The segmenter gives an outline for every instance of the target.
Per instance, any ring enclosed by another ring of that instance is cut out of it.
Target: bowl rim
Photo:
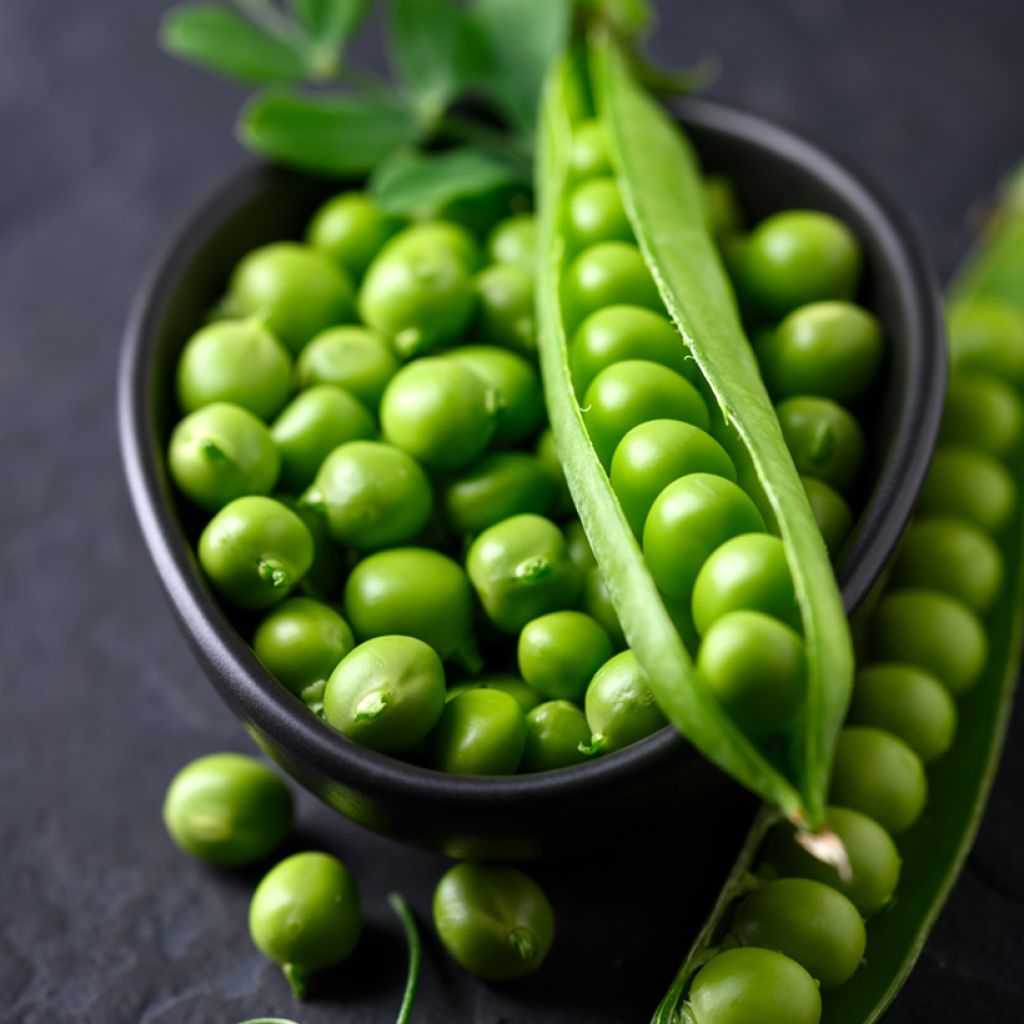
[[[118,433],[128,489],[146,546],[176,617],[225,700],[289,761],[294,751],[324,777],[365,795],[442,804],[453,811],[534,805],[610,787],[621,790],[639,784],[673,759],[700,757],[671,725],[627,748],[577,766],[531,774],[491,777],[451,775],[384,755],[350,741],[307,712],[300,702],[270,676],[218,605],[202,579],[170,504],[164,500],[159,458],[151,438],[149,374],[161,322],[175,286],[216,223],[259,193],[279,170],[267,163],[249,160],[212,190],[176,228],[139,286],[128,314],[118,371]],[[905,218],[868,177],[818,143],[776,121],[717,100],[689,98],[669,106],[686,126],[739,137],[806,167],[859,210],[883,248],[896,256],[912,295],[910,328],[919,338],[920,373],[910,378],[895,437],[905,442],[886,458],[866,508],[882,503],[888,514],[868,521],[844,555],[837,573],[848,612],[856,610],[869,594],[911,514],[937,438],[946,376],[946,357],[937,277]]]

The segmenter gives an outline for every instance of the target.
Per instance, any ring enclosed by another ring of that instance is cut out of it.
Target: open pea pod
[[[807,830],[821,827],[832,745],[848,700],[853,661],[849,630],[828,556],[740,322],[732,293],[705,221],[697,163],[680,129],[636,83],[617,44],[601,36],[588,54],[577,48],[550,75],[543,106],[538,181],[542,265],[540,274],[541,364],[552,429],[573,497],[628,640],[666,717],[710,760]],[[802,616],[808,663],[807,693],[782,755],[761,749],[724,710],[699,672],[662,597],[588,434],[585,418],[573,390],[561,288],[569,255],[564,227],[573,133],[585,117],[592,93],[610,143],[624,201],[635,236],[668,311],[680,331],[680,343],[695,361],[726,422],[733,428],[779,525]]]
[[[928,802],[916,825],[894,839],[902,864],[894,899],[867,919],[865,957],[851,977],[838,987],[820,994],[822,1024],[871,1024],[882,1016],[911,971],[963,865],[977,833],[1002,750],[1021,667],[1024,615],[1024,464],[1019,436],[1015,445],[999,458],[1015,493],[1016,507],[1006,524],[990,531],[1001,556],[1003,585],[989,612],[981,618],[987,640],[987,661],[971,692],[957,696],[958,723],[952,748],[928,766]],[[1011,184],[1004,203],[993,217],[988,231],[950,289],[951,350],[953,371],[997,373],[1024,405],[1024,204],[1021,200],[1024,169]],[[693,984],[703,966],[738,942],[735,926],[740,901],[776,874],[769,834],[778,821],[778,813],[767,807],[756,820],[706,925],[699,934],[673,984],[653,1018],[653,1024],[715,1024],[714,1015],[701,1014],[691,998],[701,983]],[[930,481],[923,490],[921,515],[952,515],[951,508],[970,509],[962,494],[971,482],[960,477],[952,481]],[[966,449],[959,440],[940,442],[937,459],[942,460],[944,444],[960,458]],[[916,649],[923,654],[942,642],[935,628]],[[947,508],[938,511],[934,486],[947,487]],[[887,593],[902,587],[897,573]]]

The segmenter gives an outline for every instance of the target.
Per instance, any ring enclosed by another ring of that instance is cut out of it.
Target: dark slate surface
[[[0,622],[3,674],[0,737],[0,1019],[33,1024],[209,1024],[294,1011],[280,980],[247,942],[245,912],[252,878],[220,876],[179,856],[164,836],[157,811],[168,778],[184,760],[214,749],[246,749],[246,738],[198,672],[163,602],[125,496],[116,447],[113,392],[119,333],[132,290],[172,225],[241,158],[228,130],[241,93],[160,56],[151,43],[164,0],[5,0],[0,6],[0,464],[4,594]],[[967,242],[963,211],[1023,152],[1024,10],[1019,0],[907,0],[888,4],[835,0],[665,0],[657,52],[679,62],[717,51],[728,70],[713,91],[809,131],[871,171],[911,215],[946,272]],[[491,988],[465,980],[429,945],[419,1021],[630,1024],[648,1019],[715,888],[714,871],[694,879],[678,872],[676,850],[641,850],[611,866],[591,858],[538,871],[552,893],[564,929],[547,972],[520,987]],[[978,848],[910,984],[887,1019],[896,1024],[970,1020],[998,1024],[1024,1020],[1024,831],[1024,757],[1018,720]],[[298,1014],[305,1023],[393,1020],[402,965],[398,934],[382,902],[391,886],[407,891],[422,916],[442,861],[372,837],[305,798],[299,802],[306,841],[337,850],[353,867],[366,896],[369,933],[356,959]],[[708,823],[683,822],[680,841],[697,846]]]

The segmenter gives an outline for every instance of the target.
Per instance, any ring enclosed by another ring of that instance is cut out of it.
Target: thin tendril
[[[414,915],[404,897],[397,893],[390,893],[388,897],[388,903],[401,922],[409,954],[407,980],[396,1024],[409,1024],[419,981],[422,956],[422,947]]]

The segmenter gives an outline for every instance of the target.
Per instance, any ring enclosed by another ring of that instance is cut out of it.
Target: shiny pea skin
[[[304,505],[295,497],[278,493],[274,497],[296,513],[306,526],[313,540],[313,561],[300,586],[304,593],[315,598],[324,599],[334,595],[343,570],[343,553],[330,536],[324,515],[318,510]]]
[[[499,407],[497,394],[492,386],[464,362],[447,356],[418,359],[404,367],[388,384],[381,403],[381,422],[384,438],[432,468],[453,469],[469,464],[482,453],[494,435],[498,420]]]
[[[986,451],[997,457],[1006,457],[1018,449],[1024,436],[1024,404],[1019,394],[1006,382],[985,373],[954,370],[948,384],[942,425],[939,436],[942,443],[967,445]]]
[[[341,545],[359,550],[373,550],[407,542],[416,537],[427,523],[433,506],[433,490],[428,477],[416,460],[400,448],[378,441],[354,441],[335,448],[323,462],[312,485],[303,496],[303,503],[322,512],[332,538]]]
[[[915,587],[938,590],[962,601],[982,616],[990,610],[1001,591],[1004,579],[1003,559],[999,549],[986,533],[967,521],[950,518],[931,517],[919,519],[910,526],[901,542],[891,576],[892,586]]]
[[[608,590],[606,581],[600,569],[596,565],[584,571],[580,606],[581,610],[594,619],[603,627],[611,640],[614,648],[618,650],[626,646],[625,636],[615,608]]]
[[[864,460],[865,443],[862,429],[856,419],[845,409],[830,399],[811,396],[798,396],[781,401],[775,408],[783,435],[798,470],[801,474],[822,480],[842,492],[848,490],[856,480]]]
[[[445,705],[446,687],[444,670],[437,654],[429,645],[411,636],[388,635],[376,637],[361,644],[344,657],[332,672],[324,694],[324,717],[328,724],[359,744],[384,753],[401,754],[423,741],[439,719]]]
[[[353,648],[355,643],[351,628],[342,616],[331,606],[315,599],[301,596],[290,598],[270,611],[259,624],[253,637],[253,649],[258,659],[279,682],[300,698],[312,686],[326,682],[337,665]]]
[[[853,515],[847,500],[826,482],[807,476],[801,476],[801,480],[815,519],[821,533],[829,554],[834,558],[843,547],[853,528]]]
[[[1012,476],[997,459],[985,452],[967,446],[941,445],[937,449],[918,501],[917,511],[920,515],[955,517],[967,520],[992,534],[999,534],[1005,529],[1017,507],[1017,489]]]
[[[633,242],[633,232],[626,214],[618,184],[613,176],[590,179],[577,185],[570,195],[568,201],[568,233],[575,245],[581,248],[608,241]]]
[[[510,695],[495,689],[471,689],[447,702],[436,726],[428,739],[428,758],[433,767],[448,774],[471,775],[508,775],[517,772],[525,749],[527,729],[525,715],[519,703]]]
[[[818,985],[807,971],[795,961],[775,950],[742,947],[723,951],[712,957],[698,972],[690,986],[689,1003],[694,1024],[820,1024],[822,1006]]]
[[[477,271],[483,263],[483,256],[479,245],[473,234],[467,227],[446,219],[436,219],[413,224],[403,230],[388,246],[389,252],[402,254],[428,252],[438,249],[443,249],[457,257],[470,273]]]
[[[704,636],[698,652],[697,667],[719,702],[749,735],[760,737],[782,731],[793,719],[806,695],[807,675],[806,654],[802,638],[792,629],[776,619],[755,611],[731,611],[715,621]]]
[[[624,748],[647,737],[666,725],[667,721],[657,704],[634,654],[627,650],[611,657],[595,674],[587,689],[584,702],[585,713],[591,732],[590,753],[610,753]]]
[[[584,419],[591,442],[603,464],[609,468],[616,448],[627,433],[639,424],[658,419],[681,420],[707,432],[711,422],[707,406],[698,390],[683,376],[661,365],[645,360],[624,360],[602,370],[589,385],[582,403]]]
[[[937,591],[913,588],[891,591],[880,601],[871,618],[868,629],[868,650],[874,660],[910,664],[931,673],[957,697],[976,686],[985,667],[988,654],[988,642],[985,628],[975,613],[960,601]]]
[[[829,800],[833,804],[853,809],[871,817],[892,835],[898,835],[908,830],[917,822],[926,805],[928,789],[926,774],[921,760],[908,745],[894,735],[879,729],[862,726],[853,726],[842,729],[837,740]]]
[[[472,593],[465,573],[458,563],[439,552],[423,548],[395,548],[369,555],[356,565],[346,582],[344,600],[347,617],[357,637],[362,640],[389,635],[402,635],[416,638],[431,646],[443,660],[456,655],[468,656],[472,641]]]
[[[333,328],[317,335],[303,350],[296,363],[296,382],[301,389],[320,384],[329,384],[343,388],[359,400],[367,409],[376,414],[386,385],[398,370],[399,364],[384,337],[364,327],[351,326]]]
[[[613,174],[603,125],[598,120],[590,120],[577,125],[573,133],[570,157],[572,179],[577,181]]]
[[[190,501],[209,512],[215,512],[233,500],[248,495],[267,495],[273,490],[280,472],[280,457],[269,430],[262,421],[246,409],[226,403],[212,403],[184,417],[173,430],[168,449],[168,468],[175,485]]]
[[[432,906],[434,924],[443,945],[461,967],[470,973],[485,980],[502,981],[523,977],[536,971],[544,961],[554,940],[555,920],[551,905],[543,891],[528,875],[518,869],[462,862],[449,869],[441,878],[435,890]]]
[[[553,770],[581,763],[587,759],[587,754],[583,752],[590,742],[591,732],[584,714],[579,707],[567,700],[552,700],[540,704],[526,713],[527,737],[521,768],[522,772],[533,772]]]
[[[299,516],[280,502],[266,497],[250,496],[237,499],[224,507],[212,518],[200,536],[198,551],[200,565],[213,586],[223,597],[240,608],[251,609],[267,608],[282,601],[309,570],[313,557],[313,541],[309,530]]]
[[[569,557],[564,536],[555,524],[541,516],[525,514],[510,517],[486,529],[474,540],[467,554],[467,572],[488,617],[502,632],[517,633],[531,620],[547,613],[572,607],[578,597],[581,583],[579,572]]]
[[[817,881],[799,878],[785,878],[766,882],[747,896],[737,908],[730,931],[743,946],[774,949],[797,961],[826,991],[840,986],[855,973],[863,957],[866,944],[866,933],[860,914],[850,900],[835,888]]]
[[[529,212],[505,219],[496,225],[488,238],[487,247],[488,255],[493,263],[518,266],[532,274],[536,264],[537,228],[535,216]]]
[[[484,269],[476,276],[477,312],[474,331],[484,343],[504,347],[532,358],[536,357],[537,344],[534,305],[534,280],[531,272],[520,265],[498,263]]]
[[[634,532],[640,537],[649,511],[659,494],[675,480],[692,473],[708,473],[733,481],[737,480],[734,463],[723,447],[706,431],[677,419],[650,419],[630,429],[616,447],[611,461],[610,476],[613,489]]]
[[[186,343],[178,362],[176,377],[177,393],[180,406],[186,414],[214,402],[229,402],[247,409],[264,420],[274,415],[287,400],[291,383],[291,359],[287,350],[257,319],[242,320],[222,320],[203,327]]]
[[[669,484],[656,499],[647,517],[643,532],[643,548],[645,559],[659,588],[674,599],[689,601],[699,571],[712,552],[727,540],[740,534],[763,531],[764,523],[753,501],[734,483],[722,477],[707,473],[691,473]]]
[[[514,698],[526,715],[542,702],[542,697],[517,676],[509,674],[494,673],[476,677],[469,681],[462,682],[449,687],[446,700],[450,700],[471,689],[489,689],[498,690]]]
[[[852,303],[830,301],[813,303],[799,308],[787,316],[758,348],[757,353],[768,390],[775,399],[798,395],[817,395],[844,404],[855,402],[864,395],[878,372],[884,351],[881,325],[872,313]]]
[[[581,701],[594,674],[612,656],[613,648],[609,635],[597,621],[583,612],[567,610],[549,613],[528,622],[520,634],[517,650],[518,667],[523,678],[535,691],[548,698]]]
[[[218,867],[240,867],[258,863],[279,847],[291,832],[293,820],[293,801],[287,786],[269,767],[254,758],[234,753],[217,753],[191,761],[176,774],[167,791],[163,806],[163,819],[170,837],[185,852]]]
[[[968,304],[959,305],[950,317],[948,326],[953,364],[958,369],[981,372],[1010,383],[1019,390],[1024,388],[1024,317],[1018,309],[997,300],[976,299]]]
[[[765,533],[752,533],[738,536],[727,541],[711,554],[699,572],[694,586],[692,602],[694,624],[699,634],[704,635],[713,623],[729,612],[743,610],[757,611],[773,617],[796,630],[801,630],[801,617],[783,542],[778,538]]]
[[[298,354],[313,337],[330,326],[351,322],[354,318],[354,288],[350,277],[325,254],[311,247],[292,242],[277,242],[252,251],[238,265],[229,284],[227,306],[234,315],[259,318],[292,354]]]
[[[549,511],[554,497],[554,487],[548,474],[536,456],[517,451],[491,453],[445,484],[442,499],[448,522],[463,536],[472,536],[512,515],[528,513],[544,515]]]
[[[780,823],[767,840],[764,853],[767,861],[779,877],[796,877],[813,879],[831,886],[845,894],[864,917],[870,917],[889,903],[897,888],[901,871],[901,859],[895,843],[889,833],[873,819],[862,813],[846,808],[832,806],[826,809],[825,821],[843,843],[850,861],[851,875],[850,880],[841,880],[835,868],[813,856],[795,841],[795,829],[788,823]]]
[[[343,961],[355,950],[362,932],[362,914],[359,893],[352,875],[340,861],[326,853],[302,852],[286,858],[268,872],[256,888],[249,907],[249,930],[254,943],[265,956],[279,964],[296,998],[304,999],[311,975]]]
[[[944,755],[951,747],[955,737],[958,719],[956,705],[948,690],[932,675],[914,666],[884,663],[867,666],[860,670],[856,678],[848,719],[851,724],[871,726],[891,733],[906,742],[926,765]]]
[[[340,445],[350,441],[371,439],[375,436],[376,426],[371,414],[353,395],[333,385],[320,385],[301,392],[282,411],[272,425],[271,434],[281,456],[280,485],[291,492],[300,492],[312,482],[325,458]]]
[[[638,248],[632,243],[617,241],[597,243],[585,249],[577,256],[568,269],[565,284],[566,307],[570,324],[577,324],[596,311],[612,305],[634,305],[661,312],[664,307],[655,283]]]
[[[356,280],[361,278],[377,253],[402,227],[400,219],[386,212],[369,196],[362,192],[352,191],[334,197],[323,204],[314,215],[307,229],[307,241],[317,249],[327,254]]]

